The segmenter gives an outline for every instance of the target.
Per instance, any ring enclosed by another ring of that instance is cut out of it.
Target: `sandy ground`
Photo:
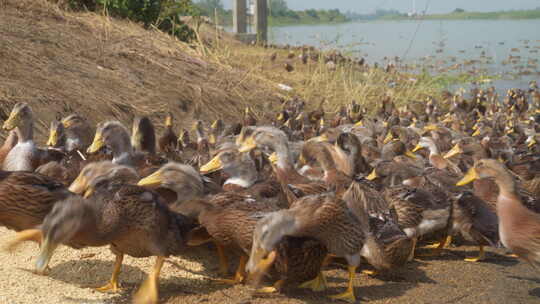
[[[391,273],[372,277],[358,273],[355,291],[361,302],[376,303],[540,303],[540,276],[528,265],[515,259],[504,256],[504,251],[497,249],[488,249],[486,261],[478,263],[463,262],[463,257],[476,255],[476,247],[461,246],[449,248],[441,257],[418,258],[403,268]],[[133,294],[144,279],[153,264],[154,258],[137,259],[125,257],[120,279],[123,290],[120,294],[104,294],[94,291],[91,287],[99,287],[109,280],[114,258],[107,248],[92,248],[76,250],[65,247],[58,248],[50,265],[51,270],[48,276],[40,276],[32,273],[37,247],[33,244],[25,244],[12,253],[0,251],[0,303],[129,303]],[[264,295],[253,295],[253,287],[240,285],[232,287],[217,284],[208,279],[217,276],[217,260],[208,248],[190,248],[183,257],[171,257],[163,268],[160,286],[160,303],[228,303],[245,304],[268,303],[328,303],[333,302],[325,296],[340,292],[345,288],[347,275],[345,270],[333,263],[325,273],[329,283],[329,289],[322,293],[294,289],[286,294]],[[14,232],[0,227],[0,245],[13,237]]]

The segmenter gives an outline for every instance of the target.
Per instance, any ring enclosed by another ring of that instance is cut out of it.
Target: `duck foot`
[[[284,280],[277,280],[279,281],[275,282],[273,286],[263,287],[256,290],[256,293],[266,294],[277,293],[282,287],[284,283]]]
[[[325,278],[323,274],[320,272],[317,276],[317,277],[312,280],[303,283],[299,285],[299,288],[308,288],[315,292],[319,292],[324,291],[327,287],[327,283]]]
[[[103,286],[98,288],[95,288],[96,291],[104,293],[117,293],[121,292],[121,288],[119,286],[118,282],[114,282],[112,281]]]
[[[354,303],[356,302],[356,298],[353,291],[351,290],[347,290],[346,292],[339,294],[331,296],[329,296],[329,298],[337,300],[341,300],[346,301],[350,303]]]
[[[142,285],[135,295],[132,303],[139,304],[154,304],[158,303],[159,297],[158,293],[158,289],[159,275],[165,259],[164,257],[158,256],[152,272]]]
[[[483,246],[480,246],[479,253],[478,257],[470,258],[465,258],[464,261],[471,262],[476,262],[483,261],[485,258],[485,252]]]
[[[362,274],[368,275],[370,276],[374,276],[378,275],[378,271],[376,270],[362,270],[362,272],[361,270]]]

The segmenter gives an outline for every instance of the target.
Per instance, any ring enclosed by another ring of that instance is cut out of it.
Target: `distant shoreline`
[[[535,10],[522,10],[510,11],[488,12],[456,12],[445,14],[430,14],[421,16],[411,17],[404,15],[395,15],[383,16],[374,20],[413,20],[417,19],[430,20],[502,20],[506,19],[509,20],[532,19],[540,19],[540,8]]]
[[[402,15],[392,15],[382,16],[375,18],[364,19],[360,18],[356,19],[341,20],[336,22],[328,22],[312,20],[297,20],[277,19],[270,19],[269,26],[274,27],[299,26],[308,25],[335,25],[358,22],[370,22],[393,21],[404,21],[427,20],[525,20],[540,19],[540,9],[536,10],[505,11],[497,12],[469,12],[440,14],[431,14],[422,16],[420,15],[413,17]]]

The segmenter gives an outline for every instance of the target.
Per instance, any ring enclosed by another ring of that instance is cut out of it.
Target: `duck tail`
[[[41,229],[29,229],[18,232],[14,238],[8,241],[6,245],[3,248],[4,251],[12,252],[13,251],[24,242],[29,241],[34,241],[40,245],[42,241],[43,237],[43,233],[42,233]]]
[[[361,250],[361,254],[368,262],[370,264],[377,269],[388,269],[392,266],[385,257],[385,251],[383,246],[376,240],[374,236],[370,232],[366,238],[363,246]]]

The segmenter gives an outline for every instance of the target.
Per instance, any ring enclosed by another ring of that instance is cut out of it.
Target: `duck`
[[[460,181],[455,185],[460,186],[465,185],[477,179],[493,178],[499,189],[499,194],[497,198],[497,209],[499,232],[499,236],[503,245],[519,257],[527,262],[537,269],[540,267],[540,213],[536,210],[527,207],[522,197],[518,191],[516,181],[514,177],[504,165],[498,161],[493,159],[481,159],[474,164]],[[531,205],[537,205],[537,201]]]
[[[0,171],[0,225],[4,226],[11,230],[20,231],[34,228],[42,224],[44,218],[51,210],[56,203],[73,195],[63,184],[46,176],[32,172],[14,171]],[[40,237],[32,237],[33,240],[40,241]]]
[[[433,246],[436,249],[430,255],[438,255],[442,249],[446,246],[448,233],[451,227],[452,207],[445,197],[442,199],[434,195],[430,192],[417,188],[406,186],[398,186],[385,189],[384,194],[391,208],[395,211],[397,218],[397,223],[407,236],[412,239],[412,249],[408,258],[409,261],[413,260],[415,255],[415,251],[418,240],[421,236],[436,232],[443,232],[442,240],[437,244]]]
[[[98,125],[94,139],[87,151],[87,153],[96,153],[105,148],[109,149],[112,154],[112,163],[129,166],[135,168],[141,176],[147,176],[156,170],[159,165],[163,164],[165,160],[159,157],[152,155],[134,151],[127,129],[118,121],[108,121]]]
[[[474,262],[483,261],[485,258],[484,246],[490,246],[495,247],[499,241],[498,228],[498,220],[496,212],[484,201],[476,196],[471,191],[465,191],[453,199],[452,226],[452,230],[454,233],[458,232],[466,239],[475,243],[479,246],[479,252],[477,257],[463,259],[468,262]],[[448,244],[452,241],[448,239]]]
[[[40,165],[48,161],[52,155],[53,151],[49,154],[46,150],[39,149],[33,140],[33,131],[34,124],[33,113],[30,107],[27,103],[18,103],[13,108],[8,118],[3,125],[3,129],[7,131],[15,131],[17,138],[17,143],[7,154],[3,163],[3,170],[10,171],[33,171]]]
[[[279,196],[281,192],[280,184],[274,178],[270,177],[265,179],[261,179],[258,166],[251,154],[252,153],[241,153],[235,148],[229,148],[221,151],[211,160],[200,168],[200,174],[208,174],[220,171],[227,177],[223,183],[221,190],[239,193],[244,193],[250,195],[256,199],[264,199],[275,198]]]
[[[258,221],[254,232],[250,256],[245,269],[252,275],[256,276],[265,271],[275,258],[276,245],[286,236],[299,237],[310,237],[322,243],[327,249],[329,253],[346,259],[348,264],[349,279],[346,291],[340,294],[330,297],[351,302],[357,301],[354,292],[354,280],[357,268],[360,264],[361,256],[365,256],[371,264],[380,264],[372,259],[382,255],[372,253],[382,251],[369,231],[367,215],[363,213],[361,220],[351,211],[344,200],[338,198],[332,192],[323,194],[306,196],[296,201],[290,208],[269,213]],[[324,281],[320,272],[317,281]]]
[[[158,140],[158,144],[160,152],[167,154],[175,152],[177,149],[178,141],[178,137],[175,133],[173,129],[173,116],[170,112],[166,114],[164,126],[165,124],[165,129],[163,133]]]
[[[129,255],[137,258],[155,256],[156,260],[152,271],[134,296],[134,303],[158,303],[158,293],[159,277],[163,264],[168,256],[180,254],[186,250],[187,233],[197,225],[183,215],[171,211],[160,199],[156,193],[135,185],[127,185],[104,179],[96,187],[90,196],[85,198],[80,196],[72,196],[55,205],[52,211],[47,215],[39,229],[43,236],[43,242],[36,263],[36,273],[44,273],[58,245],[65,244],[73,248],[98,247],[109,245],[111,250],[116,256],[112,275],[110,281],[102,287],[95,289],[101,292],[118,292],[120,288],[118,278],[120,273],[124,255]]]
[[[207,183],[205,180],[196,169],[189,165],[173,162],[168,162],[153,173],[137,182],[138,185],[152,189],[163,195],[163,189],[169,190],[174,195],[164,195],[171,198],[167,200],[170,208],[178,212],[182,213],[179,208],[185,203],[204,197],[207,191],[206,187]]]
[[[149,118],[145,116],[140,117],[138,116],[134,118],[132,127],[131,144],[135,152],[146,153],[152,155],[156,154],[156,141],[155,128],[153,124]]]
[[[237,284],[243,282],[246,276],[244,269],[251,246],[251,239],[254,227],[259,218],[261,213],[279,210],[277,206],[255,200],[248,195],[231,192],[225,192],[214,196],[208,201],[203,203],[203,208],[198,217],[198,221],[201,226],[198,230],[192,232],[189,243],[192,246],[198,246],[210,241],[215,242],[220,263],[220,272],[225,275],[228,273],[228,264],[227,259],[224,253],[226,248],[232,248],[240,257],[238,268],[233,279],[225,279],[219,281],[228,284]]]
[[[76,194],[89,197],[96,185],[100,183],[101,180],[113,180],[116,182],[126,184],[136,184],[140,179],[139,175],[132,167],[116,164],[111,161],[101,161],[97,162],[93,162],[85,165],[74,181],[69,186],[69,191]]]
[[[87,120],[78,114],[74,113],[69,115],[61,120],[55,120],[51,122],[49,136],[47,143],[47,146],[61,149],[63,151],[70,153],[75,151],[84,152],[92,142],[92,138],[94,131],[87,121]]]
[[[246,107],[244,112],[243,119],[243,125],[244,127],[249,126],[254,126],[257,124],[257,120],[253,112],[250,107]]]
[[[277,179],[282,185],[293,184],[308,184],[312,181],[310,179],[301,175],[295,168],[294,159],[287,136],[284,132],[276,128],[264,126],[255,128],[244,128],[241,133],[237,138],[238,151],[244,153],[257,148],[272,155],[274,172]]]

